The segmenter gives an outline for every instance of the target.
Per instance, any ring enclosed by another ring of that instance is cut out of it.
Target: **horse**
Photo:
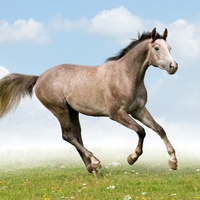
[[[155,27],[151,32],[144,32],[138,35],[138,39],[132,40],[130,44],[124,48],[116,55],[107,59],[103,64],[96,66],[86,66],[70,64],[63,64],[52,67],[39,76],[12,73],[0,79],[0,117],[4,116],[13,109],[16,109],[22,97],[28,96],[32,97],[33,89],[37,97],[41,102],[58,120],[60,124],[62,132],[62,138],[71,144],[76,148],[82,159],[88,172],[93,173],[96,177],[101,164],[97,157],[94,156],[92,152],[85,148],[83,142],[81,134],[81,127],[79,119],[79,113],[90,116],[103,116],[115,121],[136,132],[138,136],[138,143],[134,152],[127,156],[127,161],[130,165],[134,164],[143,152],[143,142],[146,135],[145,129],[135,121],[137,120],[157,133],[165,143],[169,157],[168,164],[171,169],[176,170],[178,161],[177,160],[175,150],[169,140],[164,129],[156,122],[150,114],[145,106],[147,99],[147,93],[144,83],[145,73],[149,66],[153,66],[167,71],[171,75],[177,73],[178,65],[173,58],[170,52],[171,48],[167,41],[168,31],[166,27],[162,35],[157,32]]]

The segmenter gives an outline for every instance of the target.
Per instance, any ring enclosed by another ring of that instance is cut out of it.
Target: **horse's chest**
[[[141,109],[142,108],[146,105],[147,99],[147,93],[145,88],[140,89],[142,90],[137,91],[134,93],[133,94],[127,103],[128,110],[131,112],[137,110]]]

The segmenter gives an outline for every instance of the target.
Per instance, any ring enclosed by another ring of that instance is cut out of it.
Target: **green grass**
[[[194,166],[176,171],[170,171],[163,168],[155,169],[154,168],[142,165],[137,165],[136,167],[122,166],[109,166],[106,168],[101,169],[102,177],[98,178],[94,178],[93,175],[88,174],[83,166],[79,166],[71,167],[73,166],[62,167],[55,166],[49,167],[37,167],[26,169],[18,169],[0,172],[0,199],[3,200],[37,200],[41,199],[45,200],[56,199],[78,199],[82,200],[86,199],[88,200],[97,199],[101,200],[122,199],[142,199],[140,200],[150,199],[154,200],[159,199],[183,199],[187,200],[192,199],[200,199],[200,171]]]
[[[149,200],[147,199],[155,200],[159,199],[168,200],[191,200],[200,199],[200,164],[193,162],[193,164],[180,163],[180,169],[176,171],[170,171],[167,167],[166,163],[161,163],[153,164],[147,161],[143,160],[140,161],[133,166],[129,166],[126,162],[115,162],[115,163],[104,161],[106,165],[104,165],[100,171],[101,176],[99,178],[95,178],[92,174],[87,173],[80,160],[72,161],[66,165],[67,159],[63,160],[54,158],[53,160],[49,160],[41,163],[31,163],[27,164],[21,163],[13,163],[6,166],[5,165],[0,168],[0,200],[59,200],[65,199],[88,200]]]

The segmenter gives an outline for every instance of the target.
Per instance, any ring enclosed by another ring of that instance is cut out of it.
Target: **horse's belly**
[[[67,99],[68,104],[76,111],[86,115],[95,116],[108,116],[108,110],[105,105],[105,104],[102,100],[95,98],[97,97],[93,98],[92,99],[92,95],[90,98],[84,97],[84,95],[81,97],[73,98],[71,97]]]

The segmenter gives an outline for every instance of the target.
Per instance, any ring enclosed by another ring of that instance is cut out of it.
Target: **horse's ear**
[[[163,38],[165,41],[168,35],[168,31],[166,27],[165,29],[162,36],[163,36]]]
[[[156,29],[157,28],[154,28],[151,33],[151,37],[153,41],[154,41],[157,34]]]

